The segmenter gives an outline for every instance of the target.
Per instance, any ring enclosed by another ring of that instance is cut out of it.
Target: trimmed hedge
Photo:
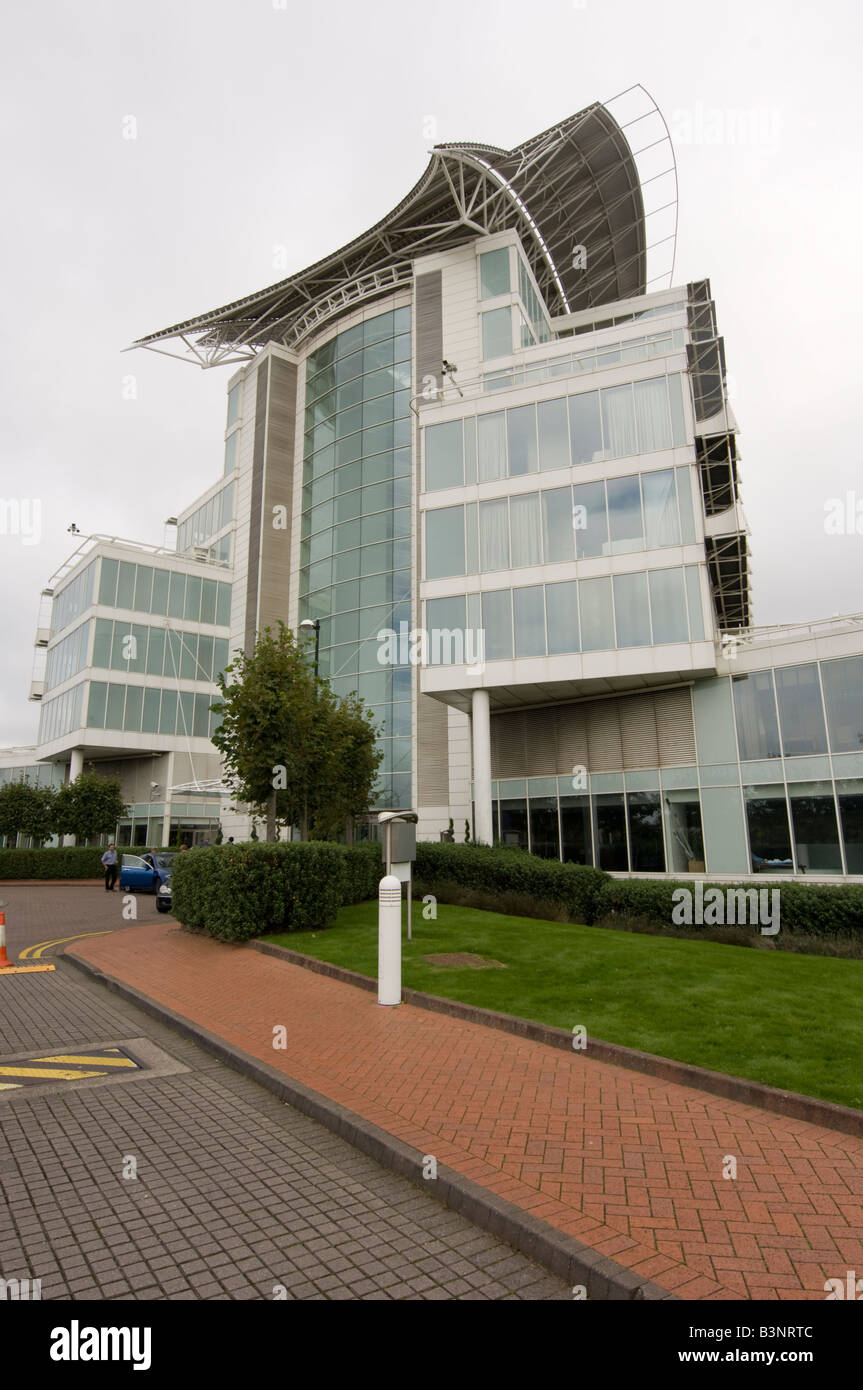
[[[434,893],[435,885],[457,884],[461,888],[488,894],[518,895],[564,908],[570,920],[590,925],[595,921],[599,896],[608,876],[603,871],[592,867],[546,859],[514,848],[495,848],[479,845],[418,842],[414,876]],[[438,895],[445,900],[446,889]]]
[[[705,895],[710,889],[747,891],[765,889],[779,889],[779,931],[787,930],[818,936],[833,935],[851,937],[863,934],[863,886],[854,884],[823,885],[802,883],[798,880],[769,880],[761,882],[754,878],[748,882],[704,882]],[[600,891],[597,904],[597,917],[613,919],[607,923],[613,926],[615,917],[627,920],[638,918],[652,925],[679,928],[673,920],[674,891],[683,888],[695,893],[693,881],[617,879],[608,878]],[[691,929],[694,933],[711,927],[693,924]],[[768,909],[773,903],[772,897],[768,899]]]
[[[374,895],[380,875],[379,846],[375,860],[377,876],[373,880],[372,855],[367,847],[348,848],[340,845],[314,841],[304,843],[258,842],[197,848],[175,858],[172,877],[172,912],[182,924],[224,941],[243,941],[270,932],[328,928],[342,905]]]
[[[69,880],[99,878],[105,874],[101,861],[104,848],[79,846],[38,849],[0,849],[0,880],[65,879]]]

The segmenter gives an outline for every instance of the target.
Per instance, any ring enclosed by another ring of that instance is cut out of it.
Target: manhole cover
[[[448,968],[457,968],[484,969],[488,968],[503,969],[508,968],[505,964],[498,961],[470,953],[451,953],[447,954],[429,955],[422,957],[425,961],[433,965]]]

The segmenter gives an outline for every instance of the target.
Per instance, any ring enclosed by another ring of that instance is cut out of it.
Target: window
[[[227,410],[227,426],[229,427],[235,423],[240,417],[240,402],[242,387],[242,383],[238,382],[235,386],[230,389],[228,393]]]
[[[513,590],[513,613],[515,652],[517,658],[544,656],[546,652],[545,631],[545,612],[543,586],[537,585]]]
[[[463,486],[464,480],[462,437],[462,423],[460,420],[425,427],[426,464],[425,483],[427,492],[446,488]]]
[[[740,756],[743,761],[780,757],[779,737],[773,688],[773,679],[770,670],[733,678],[732,683]]]
[[[588,865],[592,864],[590,799],[587,795],[581,796],[560,796],[560,812],[562,843],[562,861]]]
[[[541,402],[537,406],[539,449],[539,467],[542,472],[566,467],[570,464],[569,441],[566,402],[564,398]]]
[[[638,452],[643,453],[669,448],[673,445],[668,405],[668,395],[665,377],[634,383],[634,396],[638,443]]]
[[[582,649],[585,651],[613,649],[615,645],[613,616],[611,594],[611,582],[609,578],[599,578],[580,582],[579,597]]]
[[[605,485],[602,481],[577,485],[572,489],[573,509],[573,526],[578,559],[593,558],[609,554]]]
[[[479,255],[480,275],[480,299],[486,299],[511,292],[510,255],[508,246]]]
[[[507,590],[489,592],[482,594],[482,625],[485,631],[486,660],[511,659],[513,654],[512,627],[511,591]]]
[[[612,555],[643,549],[644,545],[639,478],[637,474],[621,478],[608,479],[606,483],[608,506],[610,547]]]
[[[510,559],[507,498],[480,503],[479,510],[480,567],[483,572],[498,571],[510,568]]]
[[[574,580],[545,586],[547,623],[547,650],[549,655],[571,653],[579,651],[579,623],[577,585]]]
[[[594,834],[597,857],[597,866],[605,870],[616,871],[627,871],[628,863],[624,799],[622,794],[602,794],[594,797]]]
[[[842,863],[836,814],[832,785],[829,781],[789,784],[789,796],[795,853],[799,870],[814,873],[842,873]]]
[[[753,871],[792,872],[793,866],[787,809],[784,788],[781,784],[762,786],[748,786],[744,788],[744,796]]]
[[[863,751],[863,656],[852,656],[842,659],[822,662],[821,667],[832,753]]]
[[[774,672],[781,730],[783,754],[787,757],[827,753],[827,741],[817,663],[779,668]]]
[[[465,574],[465,543],[464,508],[460,506],[426,512],[426,578],[433,579]]]
[[[539,493],[521,495],[509,498],[511,541],[512,550],[511,561],[513,568],[539,564],[542,560],[542,551],[540,531],[540,516]]]
[[[650,599],[654,645],[689,641],[686,598],[683,571],[678,568],[654,570],[649,572]]]
[[[606,457],[612,458],[624,457],[636,453],[636,442],[632,387],[629,383],[618,387],[608,389],[601,391],[602,405],[602,422]]]
[[[641,479],[644,505],[645,545],[649,549],[680,544],[680,538],[674,470],[668,469],[642,474]]]
[[[484,360],[512,354],[513,349],[512,328],[512,312],[509,306],[485,312],[481,315],[482,323],[482,353]]]
[[[658,792],[641,792],[626,794],[626,801],[631,867],[633,872],[665,872],[665,860],[660,796]]]
[[[574,557],[574,542],[573,515],[569,488],[543,490],[542,495],[543,544],[545,563],[552,563],[572,561]]]
[[[531,853],[550,859],[560,859],[560,846],[557,797],[531,797],[529,801],[530,833]]]
[[[533,404],[506,410],[509,466],[510,477],[519,476],[538,471],[536,408]]]
[[[506,430],[505,414],[503,411],[477,416],[478,466],[480,482],[500,480],[507,476]]]
[[[650,619],[649,615],[647,577],[645,572],[627,575],[616,575],[613,579],[614,605],[616,621],[616,646],[620,648],[650,645]]]
[[[602,433],[600,419],[599,400],[597,391],[568,397],[572,464],[576,465],[600,461],[602,457]]]
[[[863,874],[863,780],[841,779],[836,782],[837,799],[839,806],[846,863],[846,869],[849,874]]]

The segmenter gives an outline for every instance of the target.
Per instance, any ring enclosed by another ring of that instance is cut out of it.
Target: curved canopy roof
[[[301,272],[245,298],[141,338],[132,345],[164,351],[207,367],[247,359],[271,340],[295,349],[323,324],[358,303],[411,282],[413,258],[458,245],[473,237],[515,228],[519,235],[552,317],[645,293],[646,277],[644,205],[635,159],[622,129],[603,105],[596,103],[510,150],[475,143],[452,143],[435,146],[423,176],[395,209],[361,236]],[[576,247],[584,247],[585,256],[573,256]],[[572,264],[586,259],[585,269]]]

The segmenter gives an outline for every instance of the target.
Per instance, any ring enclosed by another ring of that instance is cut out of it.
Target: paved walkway
[[[863,1140],[656,1079],[408,1005],[380,1009],[373,994],[254,951],[186,934],[172,921],[77,943],[68,949],[228,1041],[585,1244],[685,1299],[824,1299],[824,1281],[863,1268]],[[286,1050],[273,1049],[274,1028],[286,1029]],[[737,1179],[723,1177],[727,1156],[737,1159]]]
[[[146,1070],[95,1080],[62,1080],[0,1094],[0,1278],[41,1280],[42,1300],[137,1299],[224,1300],[572,1300],[567,1285],[356,1149],[143,1011],[63,964],[54,973],[0,978],[0,1054],[61,1048],[65,1053],[125,1039],[146,1061],[148,1047],[169,1054],[160,1069],[151,1054]]]

